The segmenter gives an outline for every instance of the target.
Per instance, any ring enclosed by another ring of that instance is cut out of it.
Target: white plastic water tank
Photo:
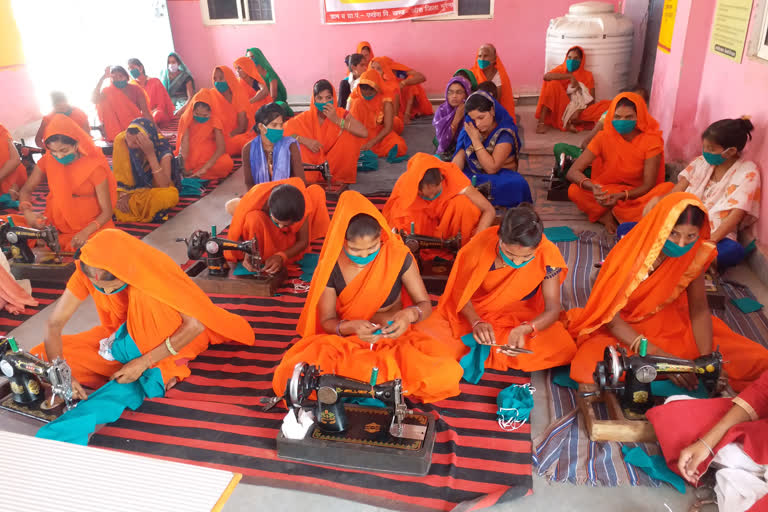
[[[585,50],[586,69],[594,74],[597,100],[611,99],[623,88],[629,86],[629,79],[634,28],[631,19],[621,14],[615,13],[613,4],[595,1],[572,4],[567,15],[551,20],[547,31],[546,42],[545,73],[564,62],[568,49],[574,46],[580,46]]]

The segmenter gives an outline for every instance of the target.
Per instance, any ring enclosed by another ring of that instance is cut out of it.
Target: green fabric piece
[[[750,243],[745,246],[744,249],[745,256],[751,254],[756,248],[756,241],[754,238]]]
[[[369,407],[382,408],[386,408],[387,406],[383,401],[369,397],[364,398],[343,398],[342,401],[346,403]]]
[[[5,193],[0,196],[0,208],[5,208],[18,209],[19,204],[19,200],[12,200],[9,193]]]
[[[575,160],[581,155],[583,151],[580,147],[564,143],[558,143],[554,145],[553,150],[557,167],[560,172],[558,174],[559,179],[565,180],[565,174],[559,169],[560,157],[563,153]],[[585,176],[591,177],[591,166],[584,171]]]
[[[534,401],[529,385],[510,385],[499,393],[497,397],[497,405],[499,409],[496,415],[504,421],[517,421],[524,422],[528,421],[531,412],[534,406]]]
[[[242,262],[238,262],[236,266],[233,271],[233,275],[236,276],[244,276],[253,275],[257,273],[255,272],[249,271],[243,264]]]
[[[275,102],[280,101],[287,102],[287,91],[282,81],[260,49],[254,47],[247,49],[246,53],[249,52],[252,54],[251,58],[256,65],[261,67],[265,70],[266,74],[263,78],[267,83],[268,88],[270,83],[275,79],[278,83],[277,97],[273,98]]]
[[[751,313],[759,310],[764,306],[760,302],[748,297],[743,297],[745,298],[731,299],[731,301],[738,309],[744,313]]]
[[[464,380],[472,384],[477,384],[481,379],[484,373],[484,364],[490,353],[491,346],[477,343],[474,338],[471,332],[461,337],[461,341],[471,349],[469,353],[462,357],[460,364],[464,371],[463,376]]]
[[[574,233],[573,229],[567,226],[556,226],[554,227],[549,227],[544,229],[544,233],[548,240],[552,242],[567,242],[574,241],[578,240],[578,236]]]
[[[686,395],[695,398],[708,398],[709,394],[702,381],[699,381],[698,387],[693,391],[677,386],[669,380],[659,380],[651,383],[651,391],[654,396],[663,397],[667,397],[675,395]]]
[[[36,437],[83,445],[87,445],[90,434],[94,432],[97,425],[113,422],[120,418],[126,408],[135,410],[148,398],[163,397],[165,392],[165,385],[159,368],[149,368],[133,383],[121,384],[113,379],[90,395],[87,400],[80,401],[75,408],[66,412],[57,419],[44,426],[37,432]],[[125,323],[115,332],[111,355],[119,362],[126,363],[142,355],[128,331]]]
[[[462,71],[469,77],[469,81],[471,86],[471,90],[474,91],[478,88],[478,84],[477,80],[474,74],[471,70],[464,68],[460,68],[455,72],[453,76],[457,76],[460,71]]]
[[[369,150],[361,151],[358,161],[357,168],[358,172],[365,172],[374,171],[378,170],[379,166],[378,157],[375,153]]]
[[[622,446],[622,453],[626,462],[644,471],[651,477],[668,483],[681,493],[685,494],[686,492],[684,480],[670,469],[667,465],[663,456],[659,455],[650,456],[640,447],[630,448],[627,446]]]
[[[554,383],[560,386],[569,388],[574,389],[578,389],[578,383],[570,377],[570,366],[564,366],[553,369],[552,379]]]
[[[208,180],[197,178],[183,178],[179,195],[183,197],[201,197],[203,192],[203,188],[208,184]]]
[[[398,145],[396,144],[388,153],[386,159],[387,163],[398,163],[406,160],[409,158],[407,154],[400,157],[397,156],[398,152]]]
[[[302,272],[300,278],[302,281],[309,282],[311,281],[315,270],[318,264],[319,260],[319,254],[315,253],[306,253],[301,259],[297,261],[297,265],[301,268]]]

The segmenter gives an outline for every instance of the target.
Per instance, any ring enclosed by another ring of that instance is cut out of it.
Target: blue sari
[[[270,178],[268,164],[261,140],[261,134],[251,141],[250,152],[250,163],[252,176],[254,185],[267,182],[287,179],[291,177],[291,157],[290,148],[292,144],[296,144],[298,149],[298,143],[293,137],[284,137],[274,144],[273,155],[272,175]]]
[[[483,169],[475,153],[471,139],[462,126],[456,145],[456,154],[461,151],[465,152],[466,161],[463,172],[478,185],[490,181],[491,187],[492,203],[497,206],[513,207],[525,202],[532,203],[533,201],[529,185],[522,175],[512,169],[501,169],[497,174],[487,174]],[[509,143],[513,146],[510,156],[518,157],[521,145],[517,127],[513,119],[502,105],[484,91],[479,91],[472,94],[479,94],[494,102],[496,127],[483,142],[485,148],[491,155],[497,144]],[[472,123],[471,118],[466,114],[465,122]]]

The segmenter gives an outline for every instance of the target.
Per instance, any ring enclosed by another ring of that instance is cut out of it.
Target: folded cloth
[[[544,233],[548,240],[552,242],[567,242],[574,241],[578,240],[578,236],[575,233],[570,227],[566,226],[556,226],[554,227],[549,227],[544,229]]]
[[[498,408],[497,415],[500,424],[504,430],[515,430],[528,421],[531,412],[534,406],[534,402],[531,389],[530,384],[519,385],[513,384],[501,391],[497,397],[497,404]]]
[[[477,343],[474,338],[472,332],[461,337],[461,341],[471,349],[469,353],[462,357],[459,363],[464,370],[463,379],[472,384],[477,384],[481,379],[484,373],[484,364],[490,353],[491,346]]]
[[[311,282],[314,272],[318,264],[319,258],[319,254],[315,253],[306,253],[301,259],[297,261],[297,265],[301,268],[302,272],[300,279],[306,282]]]
[[[647,473],[651,477],[668,483],[681,493],[685,494],[685,483],[683,479],[672,471],[667,465],[664,457],[660,455],[650,456],[640,447],[630,448],[627,446],[622,446],[622,452],[626,463],[631,464]]]
[[[409,158],[407,154],[400,157],[397,156],[399,149],[397,143],[388,153],[386,159],[388,163],[398,163],[406,160]]]
[[[363,172],[375,171],[379,169],[378,157],[373,151],[365,150],[361,152],[358,160],[357,169],[358,171]]]
[[[567,88],[567,93],[570,97],[570,101],[565,110],[562,117],[562,122],[564,126],[567,126],[572,117],[578,112],[585,109],[594,98],[591,95],[588,88],[582,83],[578,81],[578,85],[575,87],[570,84]]]
[[[180,196],[187,197],[201,197],[203,190],[209,181],[204,179],[198,178],[183,178],[182,181],[180,193]]]
[[[255,272],[250,271],[246,268],[245,268],[242,262],[239,262],[233,271],[233,275],[236,276],[244,276],[253,275],[257,273]]]
[[[751,313],[759,310],[764,306],[760,302],[748,297],[742,297],[744,298],[731,299],[731,302],[736,306],[744,313]]]
[[[0,208],[9,209],[17,209],[19,205],[19,200],[12,200],[9,193],[5,193],[0,196]]]

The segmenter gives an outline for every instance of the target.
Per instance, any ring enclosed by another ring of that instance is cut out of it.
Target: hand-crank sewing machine
[[[74,272],[75,268],[74,259],[72,253],[62,253],[57,230],[51,224],[39,229],[27,227],[16,226],[9,215],[7,222],[0,223],[0,244],[9,261],[13,276],[17,279],[29,279],[35,281],[60,282],[66,282]],[[37,247],[30,247],[30,242],[35,242]],[[39,246],[44,242],[44,247]]]
[[[569,200],[568,195],[568,189],[570,184],[566,178],[566,174],[574,162],[574,159],[564,153],[561,153],[559,162],[553,168],[549,177],[543,180],[549,181],[549,188],[547,192],[547,200],[552,201],[565,201]]]
[[[187,246],[187,252],[189,259],[198,261],[185,271],[203,291],[213,293],[224,293],[240,295],[263,296],[270,296],[275,295],[277,289],[285,279],[286,271],[284,265],[276,274],[269,274],[262,271],[263,263],[257,239],[242,242],[234,241],[218,236],[216,232],[216,227],[212,225],[210,233],[202,230],[197,230],[188,238],[178,238],[176,242],[184,242]],[[242,252],[248,260],[251,267],[258,270],[253,273],[242,275],[234,275],[234,271],[230,272],[230,266],[224,256],[224,250]]]
[[[334,182],[329,166],[327,161],[322,164],[316,165],[304,163],[303,166],[304,171],[315,171],[320,172],[324,181],[325,182],[315,183],[325,189],[326,197],[336,201],[341,193],[345,191],[349,186],[345,183]]]
[[[711,397],[720,391],[719,384],[723,363],[722,356],[719,350],[692,360],[649,355],[628,355],[623,347],[610,346],[605,349],[603,361],[598,362],[593,376],[595,385],[580,385],[577,400],[579,408],[584,415],[587,429],[593,442],[607,440],[629,442],[654,441],[656,437],[653,428],[643,415],[657,403],[653,391],[653,384],[662,376],[689,374],[695,375]],[[604,402],[610,419],[606,420],[598,419],[592,406],[592,402]]]
[[[63,360],[58,358],[49,363],[19,348],[14,338],[0,338],[0,371],[9,380],[10,388],[10,395],[2,399],[0,407],[36,419],[47,422],[51,421],[57,417],[66,410],[73,408],[76,404],[73,398],[71,370],[67,363]],[[50,384],[51,390],[50,402],[46,401],[42,383]],[[53,402],[57,396],[63,399],[64,410]]]
[[[280,432],[277,439],[278,457],[314,463],[375,471],[419,475],[425,475],[429,471],[435,435],[434,419],[428,415],[409,410],[404,402],[402,382],[398,379],[376,384],[378,370],[374,368],[370,383],[332,374],[322,374],[318,367],[302,362],[295,365],[292,377],[287,383],[285,394],[270,400],[264,410],[269,410],[283,399],[291,412],[298,418],[301,409],[310,409],[314,414],[315,424],[309,428],[303,439],[290,439]],[[385,403],[385,408],[345,403],[344,399],[375,399]],[[313,393],[317,397],[313,404],[309,399]]]
[[[410,233],[401,229],[398,233],[405,244],[411,251],[418,264],[423,281],[428,292],[439,295],[443,293],[457,252],[462,246],[461,232],[449,239],[445,239],[415,234],[414,224],[412,222]],[[435,258],[434,254],[429,254],[431,249],[441,249],[451,253],[451,259]]]

